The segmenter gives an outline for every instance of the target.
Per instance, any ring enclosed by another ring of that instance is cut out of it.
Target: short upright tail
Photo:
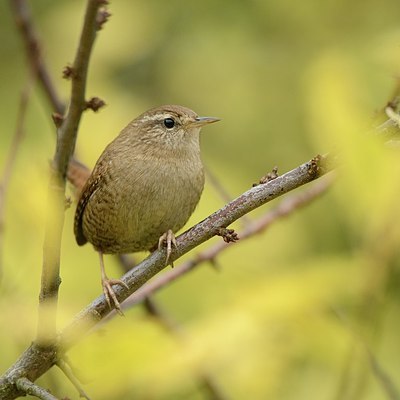
[[[91,172],[86,166],[75,159],[71,159],[68,167],[67,174],[67,178],[74,187],[76,200],[79,201],[83,189],[90,176]],[[84,235],[82,225],[83,210],[86,204],[87,203],[78,202],[77,211],[76,211],[74,231],[77,243],[81,246],[88,242]]]
[[[73,185],[76,190],[76,198],[78,199],[82,190],[88,179],[91,173],[90,169],[80,162],[73,158],[69,163],[67,173],[67,178],[72,185]]]

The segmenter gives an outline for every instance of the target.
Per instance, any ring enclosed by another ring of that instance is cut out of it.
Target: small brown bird
[[[165,105],[148,111],[131,121],[105,149],[96,164],[80,195],[75,215],[74,232],[78,246],[90,242],[99,253],[103,291],[109,306],[111,298],[117,311],[121,312],[120,305],[112,288],[114,284],[126,286],[121,280],[109,279],[105,272],[103,258],[104,253],[117,254],[128,253],[159,248],[166,242],[168,263],[175,240],[174,233],[186,223],[199,201],[204,185],[204,174],[200,154],[199,135],[201,127],[219,120],[211,117],[199,117],[193,110],[177,105]]]

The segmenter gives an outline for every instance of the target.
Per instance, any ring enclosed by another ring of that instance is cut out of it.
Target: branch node
[[[311,159],[307,166],[308,168],[308,174],[313,177],[317,177],[320,175],[322,168],[322,162],[324,158],[324,157],[318,154],[319,155],[317,155]]]
[[[95,112],[96,112],[101,108],[105,106],[106,104],[103,100],[98,97],[93,97],[88,101],[86,101],[85,108],[85,110],[90,109]]]
[[[64,116],[56,112],[53,113],[52,114],[52,118],[54,123],[57,129],[58,128],[62,125],[62,124],[64,120]]]
[[[226,243],[235,242],[239,240],[239,236],[238,235],[233,229],[223,228],[219,228],[217,231],[216,235],[221,236]]]
[[[72,198],[69,196],[65,198],[65,210],[69,209],[72,205]]]
[[[258,183],[255,183],[252,185],[253,187],[258,186],[258,185],[267,183],[275,179],[279,176],[278,173],[278,168],[276,165],[274,168],[260,179]]]
[[[101,30],[103,27],[103,26],[108,20],[112,14],[108,12],[108,10],[104,8],[99,10],[96,21],[97,25],[97,30]],[[98,0],[101,2],[99,3],[108,4],[108,2],[106,1]]]
[[[62,78],[67,80],[72,79],[75,75],[75,71],[73,67],[69,65],[68,65],[64,67],[62,71]]]

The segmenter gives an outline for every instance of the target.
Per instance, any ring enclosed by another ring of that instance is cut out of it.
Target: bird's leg
[[[111,285],[119,285],[129,289],[127,285],[122,280],[110,279],[107,276],[105,270],[103,257],[103,253],[99,251],[100,264],[101,272],[101,276],[103,292],[107,302],[110,308],[112,308],[111,303],[111,298],[115,308],[119,315],[123,315],[119,302]]]
[[[175,236],[173,232],[170,229],[162,235],[159,239],[158,244],[158,249],[161,249],[164,243],[166,244],[167,250],[166,265],[168,265],[170,256],[172,252],[172,246],[177,247],[177,244]],[[172,262],[171,265],[173,265]]]

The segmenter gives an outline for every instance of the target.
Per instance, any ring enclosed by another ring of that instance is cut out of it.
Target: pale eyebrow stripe
[[[172,113],[159,113],[161,114],[146,115],[141,118],[142,121],[146,122],[151,121],[155,121],[170,117],[171,118],[173,118],[179,121],[179,117],[175,115]]]

